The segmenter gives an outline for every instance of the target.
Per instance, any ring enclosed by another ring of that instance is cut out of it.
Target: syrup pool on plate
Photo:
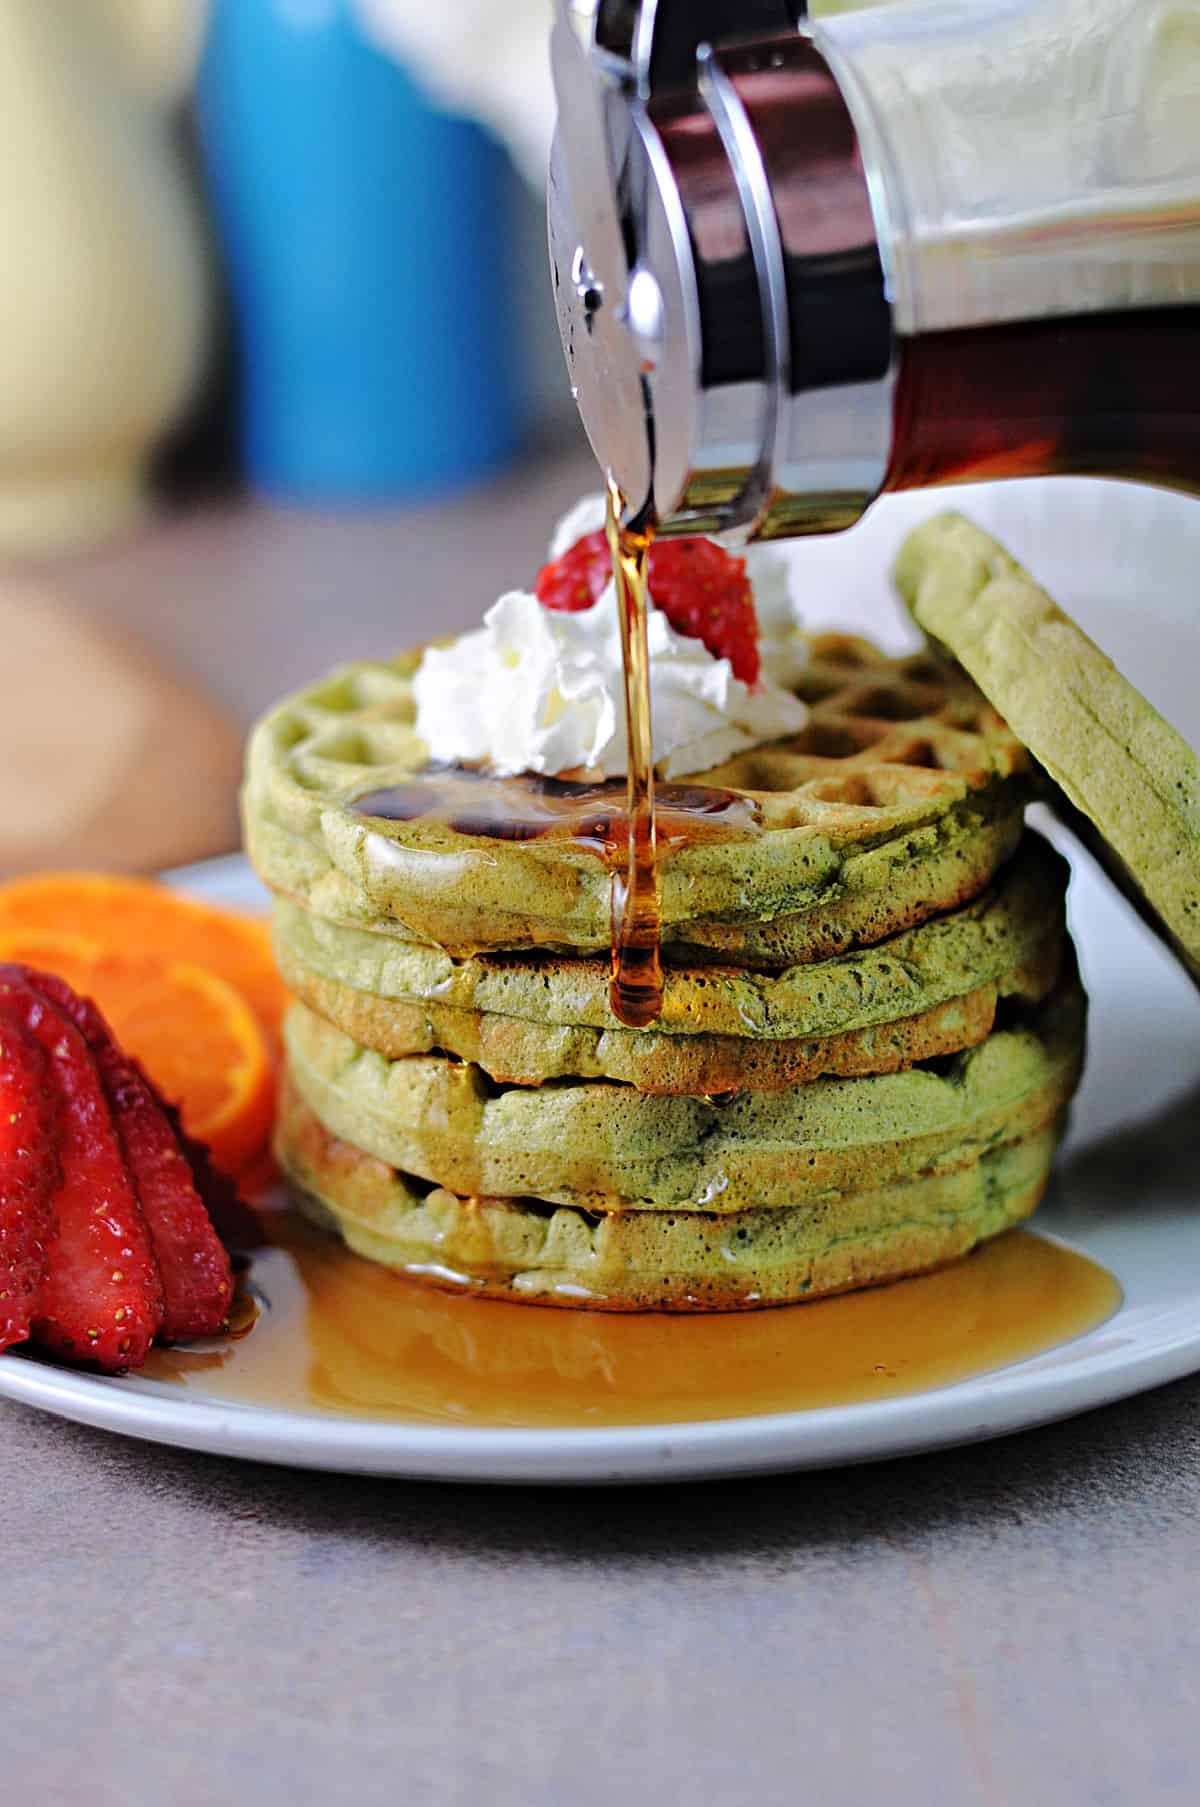
[[[581,1428],[711,1420],[878,1401],[948,1385],[1042,1354],[1100,1325],[1117,1310],[1122,1295],[1114,1277],[1096,1263],[1031,1230],[1011,1231],[936,1273],[809,1304],[752,1312],[710,1315],[612,1314],[521,1305],[428,1288],[363,1259],[289,1211],[266,1212],[272,1245],[254,1255],[249,1282],[261,1305],[257,1320],[239,1338],[196,1348],[154,1349],[143,1374],[203,1397],[298,1411],[314,1410],[407,1424]]]

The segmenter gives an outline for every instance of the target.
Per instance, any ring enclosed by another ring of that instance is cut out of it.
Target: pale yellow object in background
[[[48,586],[8,584],[0,592],[3,700],[0,706],[0,876],[44,867],[77,867],[145,871],[230,849],[237,843],[235,803],[241,756],[240,736],[230,721],[208,701],[162,669],[147,653],[94,618],[69,608]]]
[[[170,139],[169,110],[189,81],[203,21],[203,0],[2,0],[0,27],[0,550],[47,550],[114,531],[142,507],[148,453],[191,396],[203,365],[209,313],[208,277],[197,207]]]

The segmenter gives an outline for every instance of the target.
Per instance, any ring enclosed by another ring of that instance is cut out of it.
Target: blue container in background
[[[511,458],[524,430],[523,327],[513,221],[517,178],[503,149],[478,126],[436,111],[397,62],[362,38],[349,0],[214,0],[199,89],[199,118],[208,182],[231,286],[240,364],[243,454],[250,480],[277,495],[323,501],[375,501],[429,495],[478,478]]]

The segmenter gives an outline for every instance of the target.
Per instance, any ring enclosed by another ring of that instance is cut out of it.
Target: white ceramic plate
[[[684,1424],[572,1430],[498,1429],[380,1422],[331,1412],[286,1411],[225,1400],[135,1376],[102,1379],[11,1356],[0,1358],[0,1394],[83,1423],[189,1449],[336,1471],[493,1482],[647,1481],[859,1462],[985,1438],[1054,1420],[1200,1370],[1200,996],[1082,852],[1069,845],[1076,869],[1071,914],[1093,1003],[1089,1066],[1051,1200],[1037,1223],[1114,1273],[1125,1294],[1119,1311],[1095,1331],[1038,1357],[960,1384],[867,1404]],[[1187,693],[1178,673],[1195,674],[1199,625],[1184,577],[1200,523],[1200,505],[1110,485],[999,485],[972,492],[971,510],[998,529],[1120,657],[1126,668],[1186,732]],[[882,506],[857,537],[797,554],[813,585],[813,620],[834,615],[824,601],[836,584],[841,612],[879,633],[879,581],[864,582],[864,568],[876,572],[905,525],[932,505],[924,497]],[[232,859],[191,868],[178,881],[199,897],[236,906],[254,906],[262,898],[243,861]]]

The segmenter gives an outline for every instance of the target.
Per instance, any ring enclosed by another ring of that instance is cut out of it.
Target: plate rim
[[[950,1385],[878,1401],[742,1417],[647,1425],[566,1428],[462,1427],[381,1421],[316,1410],[308,1412],[203,1398],[159,1383],[91,1375],[11,1354],[0,1358],[0,1396],[90,1427],[197,1452],[301,1468],[397,1478],[521,1483],[638,1482],[846,1466],[970,1443],[1054,1422],[1183,1377],[1200,1368],[1200,1300],[1187,1329],[1131,1356],[1111,1334],[1129,1308],[1124,1302],[1103,1324],[1037,1357]],[[1108,1340],[1110,1347],[1087,1358],[1086,1347],[1093,1340]],[[1068,1350],[1076,1352],[1065,1374],[1054,1360]]]
[[[590,1427],[502,1427],[423,1424],[209,1398],[140,1377],[105,1377],[50,1365],[14,1352],[0,1357],[0,1396],[92,1428],[189,1451],[309,1470],[405,1479],[519,1484],[639,1484],[846,1466],[967,1444],[1039,1426],[1125,1398],[1200,1370],[1200,1291],[1157,1305],[1157,1334],[1138,1329],[1137,1280],[1109,1260],[1123,1291],[1122,1302],[1105,1322],[1036,1356],[967,1379],[886,1399],[749,1416],[641,1425]],[[164,880],[202,900],[246,904],[265,896],[243,853],[232,853],[171,870]],[[1051,1218],[1038,1232],[1095,1260],[1106,1257],[1055,1226]]]

